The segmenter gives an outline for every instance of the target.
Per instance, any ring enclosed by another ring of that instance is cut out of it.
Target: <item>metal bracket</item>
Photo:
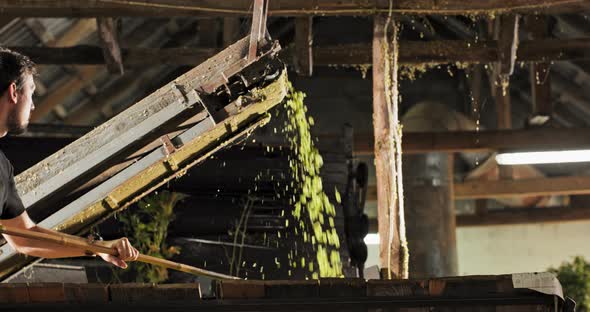
[[[161,142],[162,142],[167,156],[169,156],[176,151],[176,148],[171,141],[168,135],[164,135],[160,137]]]
[[[192,107],[194,104],[203,102],[196,90],[186,91],[184,86],[182,85],[176,84],[172,84],[172,90],[176,96],[180,99],[182,99],[184,104],[188,107]]]

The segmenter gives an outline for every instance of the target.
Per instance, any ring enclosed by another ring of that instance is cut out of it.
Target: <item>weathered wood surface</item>
[[[9,16],[32,17],[82,17],[107,16],[205,16],[250,15],[252,1],[248,0],[219,1],[215,0],[182,0],[122,1],[70,0],[66,1],[22,0],[15,1],[3,0],[0,4],[3,14]],[[495,14],[512,12],[527,13],[552,12],[576,12],[582,9],[587,9],[589,5],[587,0],[512,0],[508,1],[500,0],[473,1],[451,0],[440,2],[428,0],[402,0],[393,2],[392,12],[408,14],[446,14],[450,15],[467,14]],[[369,15],[386,13],[390,11],[389,2],[381,0],[347,0],[343,1],[329,0],[277,0],[270,2],[269,14],[275,16],[326,15]]]
[[[455,199],[490,198],[525,196],[567,195],[573,195],[590,194],[590,176],[570,176],[568,177],[557,177],[514,180],[484,181],[469,181],[455,184]]]
[[[533,128],[531,129],[496,130],[438,132],[410,132],[404,133],[403,148],[404,153],[424,153],[429,152],[494,151],[503,149],[510,150],[553,150],[590,148],[590,129],[586,128]],[[360,155],[373,154],[373,135],[365,133],[355,133],[354,142],[354,153]],[[336,136],[325,134],[326,138]]]
[[[486,226],[503,225],[526,224],[553,223],[559,223],[573,221],[590,220],[590,208],[586,207],[523,207],[521,208],[511,208],[488,210],[485,214],[465,215],[457,215],[456,220],[457,226],[465,227],[474,226]]]
[[[244,56],[247,49],[248,36],[226,50],[172,82],[166,85],[76,141],[16,177],[17,187],[26,207],[31,205],[90,171],[95,167],[124,150],[131,144],[141,140],[150,135],[149,133],[197,103],[189,98],[191,90],[200,91],[202,87],[213,82],[220,77],[212,73],[226,72],[240,62],[240,56]]]
[[[80,233],[105,219],[117,211],[127,207],[164,184],[183,174],[190,168],[210,157],[222,148],[234,143],[239,138],[252,131],[257,127],[266,123],[269,118],[265,113],[280,102],[285,97],[287,90],[286,74],[284,68],[277,68],[280,72],[273,82],[261,88],[253,89],[247,97],[249,101],[238,99],[224,107],[231,114],[219,123],[210,125],[210,117],[174,138],[174,143],[177,149],[172,153],[163,152],[163,147],[155,150],[94,189],[78,198],[52,215],[39,222],[41,226],[69,233]],[[22,259],[7,244],[0,248],[0,275],[5,276],[17,270],[30,259]],[[275,66],[283,66],[277,60]]]
[[[393,19],[388,21],[386,16],[379,15],[374,17],[373,48],[373,128],[375,136],[374,148],[377,189],[378,222],[380,239],[380,250],[379,254],[381,267],[388,269],[396,279],[402,276],[400,231],[398,221],[399,217],[396,202],[396,170],[395,145],[393,139],[393,133],[397,128],[395,116],[397,116],[397,88],[398,84],[397,77],[398,65],[393,53],[397,53],[396,25]],[[391,57],[395,61],[390,61]]]
[[[119,36],[117,26],[117,22],[112,18],[106,18],[100,17],[96,19],[97,25],[97,32],[102,46],[103,56],[109,72],[123,75],[124,70],[119,42]]]
[[[454,199],[471,199],[531,196],[566,195],[581,195],[590,194],[590,176],[572,176],[570,177],[560,177],[514,180],[478,181],[471,181],[454,184]],[[367,195],[367,201],[373,201],[377,200],[377,188],[373,185],[369,185]]]
[[[436,41],[400,41],[399,63],[405,65],[429,64],[468,63],[478,64],[498,61],[498,41],[488,41],[438,40]],[[170,65],[197,65],[220,51],[215,48],[192,48],[180,47],[178,48],[122,48],[121,52],[124,66],[131,68],[147,66],[155,64]],[[531,62],[590,59],[590,39],[585,38],[577,39],[543,39],[521,42],[516,56],[518,61]],[[27,55],[38,64],[50,64],[63,65],[67,64],[88,65],[101,65],[105,63],[100,47],[95,46],[78,45],[78,46],[57,48],[45,47],[8,47]],[[313,46],[313,66],[346,65],[372,65],[372,57],[371,46],[366,43],[351,44],[330,46]],[[285,60],[294,60],[294,48],[285,49]]]

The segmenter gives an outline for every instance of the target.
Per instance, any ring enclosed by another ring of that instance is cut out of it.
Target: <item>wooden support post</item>
[[[118,41],[118,34],[116,22],[113,18],[103,18],[99,17],[97,20],[97,27],[98,33],[102,46],[103,54],[107,68],[112,73],[123,74],[124,72],[123,62]]]
[[[395,148],[392,137],[395,127],[393,115],[398,113],[392,110],[398,106],[391,104],[397,101],[397,61],[390,62],[391,56],[396,50],[397,40],[393,21],[387,21],[387,16],[375,15],[374,20],[373,43],[373,121],[375,140],[375,159],[377,187],[378,215],[378,224],[380,240],[380,259],[381,267],[387,269],[393,275],[398,278],[402,276],[401,255],[401,245],[399,225],[397,221],[399,216],[395,202],[396,185],[395,180]],[[394,231],[390,241],[390,233],[391,223]]]
[[[536,62],[530,64],[530,76],[532,98],[533,102],[532,115],[529,124],[534,125],[541,125],[547,122],[551,117],[553,111],[550,86],[551,85],[549,71],[551,65],[547,62]],[[529,15],[525,19],[526,27],[530,34],[533,40],[544,39],[547,37],[549,31],[546,16]]]
[[[498,42],[493,40],[487,41],[449,40],[437,40],[435,41],[400,41],[399,64],[408,65],[461,63],[470,64],[483,64],[497,62],[498,58]],[[122,48],[125,68],[134,67],[144,68],[155,63],[159,63],[182,66],[194,66],[217,53],[218,49],[205,47],[191,48],[179,47],[165,48],[137,48],[126,42],[130,48]],[[521,42],[517,55],[518,62],[535,62],[577,60],[590,60],[590,38],[562,39],[547,39]],[[31,47],[13,46],[9,48],[27,55],[38,64],[44,64],[63,65],[67,64],[78,65],[103,65],[104,61],[100,47],[82,45],[64,48]],[[371,46],[364,43],[353,43],[331,46],[313,46],[313,58],[315,66],[348,65],[372,65],[372,59]],[[290,59],[295,52],[292,48],[283,50],[285,59]]]
[[[496,92],[495,93],[498,129],[510,129],[512,126],[511,115],[511,103],[509,85],[509,80],[514,70],[517,53],[518,43],[519,15],[503,15],[498,19],[496,19],[494,34],[498,41],[498,61],[495,66],[494,75],[496,80],[495,85]],[[511,167],[503,166],[499,166],[500,178],[511,179],[513,174]]]
[[[295,70],[300,75],[308,77],[312,75],[313,69],[313,53],[312,49],[313,41],[313,21],[312,17],[300,17],[295,20],[296,25],[295,30]]]

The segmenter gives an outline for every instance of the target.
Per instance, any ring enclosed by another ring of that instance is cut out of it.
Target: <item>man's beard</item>
[[[24,124],[19,121],[17,112],[18,111],[14,110],[9,114],[7,122],[8,129],[8,133],[12,135],[18,135],[23,133],[27,130],[28,123],[24,123]]]

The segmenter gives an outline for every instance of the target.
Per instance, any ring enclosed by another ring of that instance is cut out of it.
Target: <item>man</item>
[[[0,137],[4,137],[8,133],[18,134],[24,132],[28,126],[30,114],[34,107],[32,99],[35,88],[33,77],[36,72],[34,63],[28,57],[6,49],[0,49]],[[13,167],[3,153],[0,151],[0,224],[6,226],[53,234],[58,233],[52,230],[39,227],[29,217],[16,190],[13,173]],[[84,250],[64,246],[37,240],[7,235],[3,235],[8,242],[17,252],[37,257],[52,258],[78,257],[86,255]],[[126,261],[135,261],[140,254],[129,242],[127,238],[122,238],[117,240],[100,242],[101,245],[114,248],[118,251],[118,257],[105,254],[97,254],[104,260],[122,268],[128,267]]]

